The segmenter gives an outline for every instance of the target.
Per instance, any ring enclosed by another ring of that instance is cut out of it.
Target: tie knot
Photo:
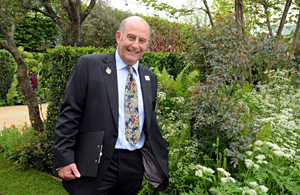
[[[133,67],[129,65],[128,64],[127,68],[130,74],[133,74]]]

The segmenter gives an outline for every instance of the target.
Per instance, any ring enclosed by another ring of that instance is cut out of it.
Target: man
[[[117,51],[107,54],[96,54],[81,56],[78,60],[70,76],[66,87],[65,94],[55,131],[54,149],[55,167],[58,171],[59,176],[63,179],[63,185],[70,194],[86,195],[93,194],[110,194],[131,195],[138,194],[144,175],[156,189],[163,190],[167,189],[169,179],[168,170],[168,153],[156,121],[157,76],[151,71],[137,62],[143,55],[149,42],[150,28],[146,21],[139,17],[134,16],[123,20],[116,34],[117,45]],[[85,147],[78,143],[79,136],[86,132],[97,132],[104,131],[103,146],[101,158],[98,162],[95,177],[81,176],[80,169],[77,165],[75,147]]]

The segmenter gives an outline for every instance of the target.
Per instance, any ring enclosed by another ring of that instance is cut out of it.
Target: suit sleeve
[[[79,131],[80,122],[82,118],[87,87],[88,85],[88,74],[87,63],[83,55],[78,60],[76,64],[69,77],[66,87],[64,97],[61,108],[61,111],[58,118],[55,130],[54,145],[54,160],[55,158],[54,168],[64,167],[65,166],[75,162],[74,151],[74,147],[76,139],[76,135]]]

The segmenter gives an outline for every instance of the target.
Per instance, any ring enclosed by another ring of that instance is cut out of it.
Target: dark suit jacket
[[[98,169],[96,177],[82,177],[78,179],[70,181],[63,181],[63,185],[70,194],[92,194],[100,183],[111,159],[118,136],[118,96],[117,75],[115,57],[115,52],[107,54],[93,54],[82,56],[78,59],[77,63],[70,75],[66,88],[60,114],[58,118],[55,131],[54,148],[55,168],[63,167],[75,162],[75,157],[74,148],[76,144],[76,137],[79,132],[100,131],[104,131],[103,150],[103,154]],[[155,110],[157,94],[157,78],[155,74],[139,63],[139,73],[143,97],[145,117],[144,127],[152,150],[162,170],[166,176],[163,183],[156,189],[161,190],[165,190],[168,185],[169,176],[168,173],[168,152],[157,123]],[[107,68],[111,69],[111,75],[106,72]],[[150,81],[145,79],[145,76],[150,76]]]

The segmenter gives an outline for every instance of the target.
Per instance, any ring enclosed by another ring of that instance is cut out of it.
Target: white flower
[[[259,185],[255,182],[250,182],[250,185],[254,187],[257,187]]]
[[[247,168],[251,168],[254,164],[251,159],[245,159],[245,164]]]
[[[257,194],[255,190],[251,189],[247,188],[249,187],[244,187],[242,194],[243,195],[249,194],[250,195],[256,195]]]
[[[264,155],[259,155],[255,157],[257,159],[262,161],[263,160],[266,158]]]
[[[221,178],[221,182],[224,183],[231,182],[236,183],[235,179],[231,177],[227,177],[225,178]]]
[[[230,177],[232,175],[230,173],[225,171],[225,172],[222,173],[227,177]]]
[[[255,142],[255,143],[256,146],[260,146],[264,143],[263,142],[259,140]]]
[[[254,168],[258,170],[260,166],[258,164],[254,164]]]
[[[249,157],[250,156],[254,153],[251,151],[246,151],[246,153]]]
[[[250,189],[247,191],[245,192],[248,193],[250,195],[256,195],[257,194],[255,190],[251,189]]]
[[[207,172],[214,174],[214,170],[210,169],[212,168],[208,168],[204,167],[206,168],[202,171]]]
[[[269,189],[263,185],[260,185],[259,187],[263,192],[267,193],[267,192]]]
[[[231,182],[236,183],[235,179],[231,177],[229,177],[231,181]]]
[[[222,168],[217,168],[217,170],[224,174],[226,177],[230,177],[231,175],[231,174]]]
[[[257,161],[258,164],[262,164],[264,162],[260,160]]]
[[[273,151],[274,154],[278,156],[285,156],[285,153],[281,151],[275,150],[277,151]]]
[[[201,170],[197,170],[195,173],[196,176],[201,177],[203,176],[203,174]]]
[[[264,164],[268,164],[268,162],[267,161],[263,161]]]

